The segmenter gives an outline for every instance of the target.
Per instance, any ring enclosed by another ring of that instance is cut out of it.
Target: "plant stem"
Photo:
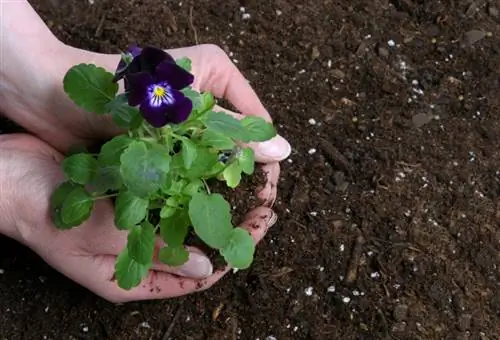
[[[118,193],[114,193],[116,194],[112,194],[100,196],[96,196],[91,199],[95,200],[104,199],[115,197],[118,196]]]
[[[151,137],[158,138],[158,134],[155,130],[145,123],[143,125],[145,131],[149,133]]]
[[[203,178],[202,181],[208,194],[211,195],[211,191],[207,183]]]

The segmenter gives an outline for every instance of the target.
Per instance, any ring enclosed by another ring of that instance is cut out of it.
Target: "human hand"
[[[129,291],[119,288],[113,278],[116,257],[127,243],[127,232],[118,230],[114,225],[112,203],[108,200],[99,200],[96,204],[92,216],[80,226],[74,229],[61,231],[56,229],[52,223],[49,204],[51,194],[64,179],[59,164],[63,156],[47,144],[32,136],[22,134],[0,135],[0,210],[0,232],[14,224],[14,228],[3,231],[9,236],[28,246],[56,270],[102,297],[113,302],[169,298],[207,289],[219,280],[230,268],[212,274],[212,264],[198,249],[190,248],[190,260],[180,268],[172,268],[155,261],[152,269],[146,279],[137,287]],[[269,208],[263,206],[254,210],[247,215],[243,224],[257,242],[264,236],[270,226],[276,222],[276,214]],[[259,194],[272,200],[275,196],[275,188],[265,187]],[[275,180],[278,175],[269,168],[268,175],[270,181]],[[162,245],[159,239],[157,249]]]

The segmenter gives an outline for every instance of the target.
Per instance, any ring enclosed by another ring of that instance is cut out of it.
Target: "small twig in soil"
[[[347,172],[349,176],[353,177],[353,170],[351,165],[349,161],[343,156],[339,150],[328,141],[320,137],[320,144],[321,148],[325,154],[325,155],[332,164],[332,165],[336,166],[343,171]]]
[[[380,323],[383,328],[382,327],[382,332],[383,332],[385,337],[387,337],[389,336],[388,331],[388,323],[386,318],[384,314],[383,315],[383,311],[378,308],[377,309],[377,314],[381,320],[380,319],[381,323]]]
[[[99,23],[97,27],[94,35],[95,37],[99,37],[101,35],[104,22],[106,18],[106,14],[103,14]]]
[[[237,340],[238,336],[237,335],[238,326],[238,322],[235,316],[234,315],[231,317],[232,335],[232,340]]]
[[[179,318],[181,313],[182,307],[183,306],[179,307],[178,307],[176,312],[173,318],[171,323],[168,328],[163,337],[162,340],[169,340],[174,328],[174,326]]]
[[[212,315],[212,320],[215,321],[218,319],[225,305],[223,304],[225,303],[221,303],[213,310]]]
[[[349,266],[347,272],[345,280],[346,284],[350,284],[356,281],[357,277],[358,269],[363,246],[365,242],[364,236],[360,235],[356,237],[356,240],[353,249]]]
[[[193,6],[190,6],[189,13],[189,26],[192,31],[193,31],[195,42],[197,44],[199,44],[198,38],[197,31],[193,23]]]
[[[276,273],[264,274],[260,275],[263,277],[278,278],[282,276],[286,275],[294,271],[294,269],[289,267],[285,267],[287,266],[280,268]]]

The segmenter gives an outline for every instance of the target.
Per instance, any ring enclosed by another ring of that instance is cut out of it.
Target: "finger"
[[[277,135],[268,141],[262,142],[240,143],[241,147],[249,147],[253,149],[255,156],[256,161],[260,163],[264,163],[279,162],[289,157],[291,150],[291,146],[286,139],[279,135]],[[214,108],[215,111],[220,111],[225,113],[235,118],[240,120],[244,118],[245,116],[234,112],[217,105]]]
[[[219,46],[208,44],[182,48],[167,51],[175,58],[186,56],[194,60],[203,61],[199,63],[193,63],[192,73],[196,75],[193,87],[202,91],[210,91],[215,97],[228,99],[243,115],[253,115],[261,117],[268,121],[272,121],[271,116],[262,104],[254,90],[246,79],[223,50]]]
[[[267,179],[264,185],[260,187],[257,187],[256,192],[257,196],[262,202],[263,206],[271,208],[274,204],[277,196],[277,189],[278,181],[280,173],[280,167],[279,163],[270,163],[262,166],[262,170],[266,176]]]
[[[136,287],[130,290],[124,290],[118,287],[115,281],[112,280],[114,273],[114,264],[117,259],[113,256],[104,256],[96,258],[94,261],[87,261],[88,270],[91,270],[99,275],[95,280],[89,280],[89,278],[80,278],[82,283],[99,295],[113,302],[122,302],[143,300],[162,299],[176,297],[208,289],[216,283],[226,274],[232,269],[229,266],[204,279],[194,279],[177,277],[171,274],[161,271],[157,271],[151,270],[148,276]],[[249,233],[257,244],[265,235],[270,227],[275,224],[277,220],[277,216],[271,209],[260,207],[247,214],[245,221],[242,225]]]

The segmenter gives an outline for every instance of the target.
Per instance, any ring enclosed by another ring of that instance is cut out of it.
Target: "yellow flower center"
[[[164,88],[160,86],[155,86],[154,91],[154,95],[158,97],[162,97],[164,96],[166,91],[165,88]]]

